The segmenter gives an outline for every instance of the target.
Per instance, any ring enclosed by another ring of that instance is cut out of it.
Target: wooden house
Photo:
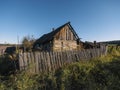
[[[73,50],[78,50],[82,48],[82,41],[81,43],[80,39],[75,31],[71,25],[70,22],[67,23],[61,26],[56,29],[53,29],[50,33],[46,34],[45,34],[37,40],[35,42],[33,46],[33,49],[35,49],[43,51],[58,51]]]

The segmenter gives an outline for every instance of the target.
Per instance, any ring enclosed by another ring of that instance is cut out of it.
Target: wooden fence
[[[39,52],[23,53],[19,54],[19,64],[20,70],[29,70],[29,71],[34,73],[45,72],[55,71],[57,69],[67,64],[68,64],[82,60],[88,60],[92,58],[99,57],[102,55],[105,55],[107,52],[107,48],[105,47],[101,47],[103,48],[95,49],[90,49],[79,51],[73,51],[57,52]]]

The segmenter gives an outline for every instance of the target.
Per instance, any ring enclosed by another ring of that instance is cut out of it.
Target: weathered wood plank
[[[35,59],[34,54],[35,53],[31,52],[31,64],[32,72],[35,73]]]
[[[47,69],[48,67],[48,72],[52,71],[51,70],[51,66],[50,59],[50,55],[48,51],[46,54],[47,59],[46,57],[47,61],[47,67],[48,65]]]
[[[35,65],[36,67],[35,72],[38,73],[39,73],[39,63],[38,56],[38,52],[36,52],[35,55]]]
[[[26,70],[28,68],[28,64],[27,53],[23,53],[23,56],[24,60],[23,58],[24,64],[24,69]]]
[[[24,60],[23,62],[24,58],[23,60],[23,54],[21,52],[19,55],[19,67],[20,71],[23,70],[24,70]]]

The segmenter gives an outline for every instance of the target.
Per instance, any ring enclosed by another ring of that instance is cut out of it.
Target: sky
[[[62,25],[70,21],[72,26],[75,30],[78,35],[81,39],[83,41],[103,41],[116,40],[120,40],[120,0],[0,0],[0,43],[12,43],[17,44],[18,42],[18,37],[20,42],[21,42],[24,36],[32,36],[36,39],[42,36],[43,34],[48,33],[53,29],[51,28],[57,28]]]

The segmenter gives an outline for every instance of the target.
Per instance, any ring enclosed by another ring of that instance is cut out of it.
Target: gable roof
[[[72,31],[74,36],[75,36],[76,39],[80,39],[79,38],[77,34],[73,28],[70,24],[70,22],[68,22],[63,25],[59,27],[53,31],[49,33],[45,34],[37,40],[36,41],[35,43],[43,43],[53,40],[54,36],[65,26],[67,25],[71,28],[71,32]]]

